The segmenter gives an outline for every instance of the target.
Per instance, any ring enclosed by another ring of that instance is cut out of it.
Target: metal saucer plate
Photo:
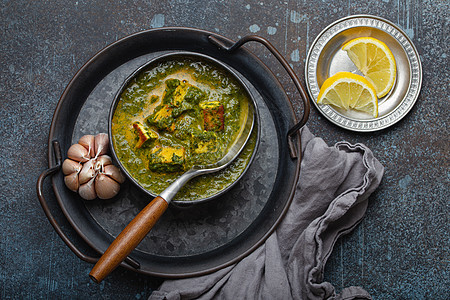
[[[320,33],[311,46],[306,59],[305,70],[305,79],[308,92],[317,108],[329,121],[345,129],[361,132],[370,132],[387,128],[402,119],[411,109],[417,100],[422,85],[422,68],[418,52],[410,39],[399,27],[389,21],[378,17],[367,15],[356,15],[341,19],[331,24]],[[373,37],[382,41],[389,47],[395,57],[397,68],[397,76],[395,84],[389,93],[379,100],[379,116],[376,118],[361,112],[339,109],[326,105],[317,105],[317,100],[321,85],[329,77],[341,71],[347,71],[362,75],[347,55],[341,48],[344,43],[355,38],[368,36]]]

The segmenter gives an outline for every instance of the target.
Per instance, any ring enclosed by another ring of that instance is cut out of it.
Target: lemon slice
[[[353,109],[368,113],[374,117],[378,117],[378,100],[375,89],[369,81],[362,76],[348,72],[339,72],[325,80],[319,92],[317,103],[330,105],[348,110]]]
[[[396,64],[394,56],[386,44],[372,37],[362,37],[351,40],[342,46],[342,50],[346,51],[349,57],[356,66],[373,85],[377,93],[378,98],[384,97],[394,85],[396,76]]]

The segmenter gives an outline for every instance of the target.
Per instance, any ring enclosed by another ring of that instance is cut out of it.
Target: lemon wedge
[[[372,84],[362,76],[348,72],[339,72],[325,80],[319,92],[317,103],[322,104],[330,105],[347,110],[352,109],[365,112],[376,118],[378,115],[378,99],[376,95],[376,92]]]
[[[342,50],[346,51],[348,56],[356,66],[373,85],[377,93],[378,98],[384,97],[391,89],[395,83],[396,73],[396,64],[395,59],[391,51],[386,44],[379,40],[371,37],[361,37],[349,41],[342,46]]]

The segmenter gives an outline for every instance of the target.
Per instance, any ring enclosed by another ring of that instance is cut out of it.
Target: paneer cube
[[[188,89],[186,94],[184,97],[184,101],[193,105],[198,105],[200,102],[201,101],[206,98],[206,94],[200,89],[196,87],[191,85]]]
[[[172,116],[175,118],[177,118],[185,113],[192,113],[195,111],[196,107],[193,105],[185,101],[183,101],[180,105],[179,107],[174,107],[172,111]]]
[[[152,141],[158,139],[158,135],[157,132],[152,129],[145,126],[141,123],[140,122],[136,122],[132,124],[135,130],[138,135],[139,139],[135,147],[140,148],[147,145]]]
[[[200,107],[203,113],[203,127],[205,131],[222,131],[224,128],[224,108],[222,104],[218,101],[212,101],[208,102],[204,102],[200,103]]]
[[[190,85],[185,81],[182,81],[177,87],[173,93],[173,97],[171,100],[170,104],[174,107],[179,107],[183,101],[186,94]]]
[[[180,80],[176,79],[169,79],[165,81],[166,87],[164,92],[162,96],[162,103],[164,104],[168,104],[168,105],[172,103],[174,94],[175,91],[180,84],[181,83]]]
[[[160,146],[155,146],[151,151],[149,158],[149,170],[157,172],[166,172],[166,173],[182,171],[184,170],[185,158],[185,149],[182,147]]]
[[[156,107],[155,110],[146,120],[149,125],[154,126],[161,130],[165,129],[170,128],[170,127],[174,121],[174,120],[172,116],[172,108],[165,104],[163,104]]]

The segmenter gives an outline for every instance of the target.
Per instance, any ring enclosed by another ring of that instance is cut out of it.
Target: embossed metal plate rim
[[[309,50],[306,58],[305,71],[305,79],[308,92],[313,100],[314,105],[327,119],[338,126],[352,131],[363,132],[371,132],[380,130],[388,127],[400,121],[411,109],[414,105],[419,95],[422,83],[422,69],[419,55],[415,47],[412,42],[403,30],[391,22],[379,17],[368,15],[355,15],[343,18],[336,21],[328,26],[316,37]],[[317,71],[319,67],[319,60],[321,54],[335,36],[349,30],[358,27],[365,27],[379,30],[391,36],[400,46],[408,60],[410,73],[407,91],[403,97],[395,107],[387,113],[376,118],[368,119],[362,119],[351,117],[344,115],[330,106],[326,105],[319,105],[316,103],[320,89]]]
[[[280,136],[286,136],[289,129],[298,122],[284,88],[264,63],[249,50],[241,48],[231,55],[226,55],[209,40],[208,36],[212,35],[228,44],[235,43],[225,37],[205,30],[182,27],[167,27],[138,32],[123,38],[109,45],[92,57],[75,75],[64,91],[54,112],[48,140],[49,144],[48,159],[50,168],[55,165],[51,141],[60,141],[62,153],[66,153],[71,144],[85,133],[77,124],[87,102],[109,102],[122,81],[147,59],[169,51],[181,50],[202,53],[215,58],[230,66],[245,81],[260,103],[261,112],[265,112],[265,118],[260,118],[262,133],[277,137],[269,143],[266,138],[257,150],[261,156],[264,149],[276,151],[261,158],[261,166],[268,167],[266,156],[272,158],[275,163],[272,174],[261,173],[266,168],[257,168],[251,180],[257,187],[263,182],[268,184],[258,190],[259,195],[254,197],[252,188],[247,185],[226,194],[233,202],[212,201],[187,210],[175,209],[165,214],[167,226],[159,226],[162,230],[154,242],[150,237],[148,246],[161,245],[160,241],[171,242],[170,238],[175,236],[180,249],[169,243],[169,251],[150,251],[146,248],[137,248],[130,256],[140,264],[140,270],[126,264],[127,269],[143,274],[167,278],[179,278],[203,275],[219,270],[242,259],[259,247],[267,239],[284,217],[292,201],[300,171],[300,160],[291,160],[287,143],[280,143]],[[67,189],[64,184],[64,177],[62,172],[52,177],[52,185],[58,203],[64,215],[77,233],[90,247],[101,254],[110,244],[116,235],[148,202],[143,192],[130,183],[125,183],[121,192],[129,193],[130,197],[125,199],[123,194],[114,201],[107,202],[110,208],[103,210],[103,204],[92,201],[80,201],[79,196]],[[93,128],[103,128],[92,132],[102,132],[107,126],[107,109],[104,118],[89,118],[95,125],[89,126],[88,133]],[[234,228],[234,232],[219,229],[229,225]],[[99,205],[99,214],[94,217],[93,207]],[[295,140],[295,147],[300,150],[300,138]],[[194,233],[188,224],[198,226]],[[99,215],[104,216],[103,223],[98,222]],[[210,233],[214,241],[201,233]],[[247,203],[249,196],[255,205]],[[243,189],[246,193],[245,197],[240,194]],[[251,166],[257,166],[257,158]],[[98,106],[89,107],[98,110]],[[197,248],[188,248],[194,244]],[[246,175],[251,175],[252,169]]]

